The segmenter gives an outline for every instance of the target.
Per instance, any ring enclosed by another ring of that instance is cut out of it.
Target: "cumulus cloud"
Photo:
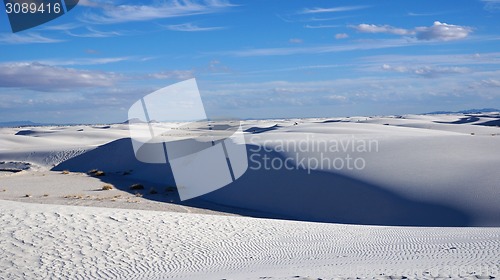
[[[410,67],[406,66],[393,66],[385,64],[381,67],[383,71],[388,71],[402,73],[409,73],[424,77],[433,78],[444,75],[451,74],[462,74],[470,72],[469,68],[463,67],[447,67],[425,66]]]
[[[5,87],[24,88],[41,91],[67,90],[73,88],[96,87],[110,87],[120,78],[117,74],[97,71],[79,70],[79,69],[51,66],[35,62],[32,63],[14,63],[0,64],[0,87]]]
[[[447,41],[463,39],[467,37],[472,31],[470,27],[454,25],[443,23],[437,21],[430,27],[417,27],[415,30],[417,34],[417,39],[422,40],[432,40]]]
[[[351,27],[359,32],[366,33],[383,33],[403,36],[406,35],[415,35],[418,40],[448,41],[464,39],[472,32],[472,28],[465,26],[454,25],[435,21],[431,27],[417,27],[413,29],[409,29],[399,28],[388,25],[360,24]]]

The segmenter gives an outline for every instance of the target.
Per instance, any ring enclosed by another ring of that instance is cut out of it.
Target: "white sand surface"
[[[126,124],[83,126],[0,128],[0,214],[2,226],[0,230],[0,279],[94,278],[147,279],[308,279],[362,278],[397,279],[405,277],[416,279],[452,278],[489,279],[499,276],[500,244],[500,128],[495,125],[500,117],[496,113],[471,115],[429,115],[245,121],[243,125],[249,158],[249,168],[245,174],[230,185],[192,200],[180,201],[169,166],[140,163],[134,156]],[[314,160],[326,158],[326,162],[347,156],[363,159],[363,169],[338,168],[315,164]],[[265,157],[278,163],[287,161],[291,168],[264,168]],[[377,145],[368,150],[357,150],[361,146],[374,140]],[[98,177],[87,174],[93,168],[106,173]],[[144,185],[144,190],[131,190],[130,186],[138,183]],[[114,189],[105,191],[101,187],[111,184]],[[240,215],[275,219],[254,219]]]
[[[424,228],[361,226],[299,222],[236,217],[122,209],[108,209],[91,207],[44,205],[5,201],[0,201],[0,220],[2,224],[0,243],[0,277],[6,279],[246,279],[336,279],[340,278],[395,279],[440,279],[444,278],[491,279],[499,276],[500,264],[500,228]]]

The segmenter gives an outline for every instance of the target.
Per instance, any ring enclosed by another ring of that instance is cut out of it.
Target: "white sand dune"
[[[243,123],[249,158],[249,170],[232,184],[201,197],[182,202],[171,188],[175,183],[168,164],[146,164],[136,160],[129,137],[128,125],[0,128],[0,218],[3,226],[0,232],[0,278],[38,278],[201,279],[325,279],[360,277],[383,279],[408,277],[414,279],[454,278],[485,279],[499,276],[500,250],[500,155],[500,128],[495,126],[499,114],[475,115],[411,115],[400,117],[368,117],[247,121]],[[362,159],[365,166],[361,169],[329,166],[335,158],[344,159],[349,156]],[[106,176],[92,177],[85,173],[93,168],[104,171]],[[133,183],[142,183],[146,189],[137,191],[129,188]],[[101,191],[103,184],[112,184],[116,189]],[[273,168],[274,163],[288,163],[287,167]],[[234,215],[275,218],[256,219]],[[270,169],[264,168],[267,156]]]
[[[160,212],[154,211],[29,204],[1,201],[0,208],[0,219],[2,226],[0,244],[0,277],[7,279],[25,278],[30,279],[263,279],[324,279],[365,277],[369,279],[430,279],[445,278],[490,279],[500,274],[500,228],[433,228],[381,227],[312,223],[222,216]]]

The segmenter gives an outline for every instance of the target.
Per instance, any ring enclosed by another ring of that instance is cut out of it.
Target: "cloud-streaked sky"
[[[411,1],[391,0],[369,1],[210,0],[172,1],[81,0],[79,5],[66,15],[36,28],[12,34],[4,10],[0,15],[0,121],[29,120],[39,122],[72,123],[97,123],[126,121],[128,108],[139,98],[157,89],[196,76],[209,115],[245,118],[312,117],[401,114],[500,106],[500,0],[469,0]]]

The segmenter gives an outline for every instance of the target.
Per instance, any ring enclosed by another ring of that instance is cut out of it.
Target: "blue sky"
[[[157,89],[196,76],[209,116],[229,116],[242,118],[323,117],[365,115],[386,115],[500,106],[500,0],[466,0],[414,1],[391,0],[367,1],[220,0],[164,1],[117,1],[81,0],[79,5],[67,14],[39,27],[12,34],[5,11],[0,12],[0,121],[29,120],[39,122],[72,123],[98,123],[126,121],[128,108],[139,98]]]

